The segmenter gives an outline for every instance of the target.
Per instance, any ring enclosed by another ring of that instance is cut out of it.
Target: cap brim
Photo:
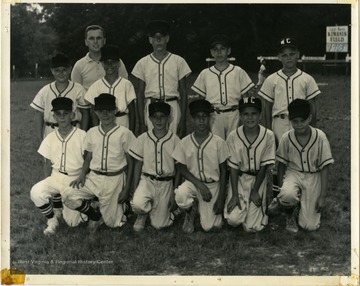
[[[95,105],[94,108],[95,111],[100,110],[116,110],[116,106],[112,105]]]

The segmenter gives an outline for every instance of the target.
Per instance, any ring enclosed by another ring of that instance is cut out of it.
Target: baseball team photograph
[[[5,22],[1,38],[8,41],[7,49],[2,49],[2,225],[2,284],[179,285],[358,285],[359,264],[358,111],[358,4],[350,2],[336,3],[120,3],[62,3],[37,2],[2,3]]]

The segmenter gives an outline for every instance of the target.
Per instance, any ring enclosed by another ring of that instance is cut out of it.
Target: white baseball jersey
[[[132,71],[132,74],[146,83],[145,90],[145,97],[159,98],[162,99],[165,97],[179,97],[178,86],[178,82],[183,78],[187,76],[191,73],[191,69],[183,58],[170,52],[166,57],[160,61],[151,54],[144,57],[137,62]]]
[[[215,108],[220,108],[225,109],[228,107],[237,106],[239,101],[245,93],[251,89],[254,85],[254,84],[246,72],[238,66],[230,65],[224,71],[220,71],[214,66],[201,71],[191,88],[200,95],[205,97]]]
[[[85,95],[85,100],[94,105],[95,103],[95,98],[102,93],[108,93],[114,95],[116,98],[116,104],[118,111],[128,113],[128,106],[132,101],[136,99],[136,96],[134,88],[131,82],[125,78],[119,77],[113,84],[109,84],[105,78],[98,79],[94,84],[93,83],[87,91]]]
[[[318,172],[326,165],[334,163],[331,152],[329,142],[324,132],[316,128],[311,127],[311,136],[306,146],[301,146],[296,138],[294,130],[291,130],[284,134],[280,141],[278,149],[276,153],[276,159],[280,162],[286,164],[288,168],[296,171],[313,173]]]
[[[78,175],[81,171],[82,166],[84,161],[83,156],[84,153],[83,148],[84,139],[86,135],[86,132],[80,129],[73,127],[72,131],[68,134],[66,138],[62,138],[58,130],[58,129],[46,136],[39,147],[38,152],[40,154],[45,158],[51,161],[52,165],[52,168],[64,173],[71,175]]]
[[[273,103],[272,116],[281,115],[281,114],[288,115],[288,105],[294,100],[298,98],[308,100],[315,98],[319,94],[321,93],[313,77],[299,69],[292,75],[290,76],[285,75],[280,69],[278,72],[272,74],[266,78],[258,94],[266,100]]]
[[[85,90],[80,84],[69,81],[67,87],[63,92],[59,92],[56,86],[55,82],[46,85],[39,91],[30,105],[34,109],[43,113],[44,113],[44,121],[51,123],[57,123],[53,117],[52,106],[51,101],[58,97],[67,97],[73,100],[73,109],[76,115],[74,119],[80,121],[81,119],[81,114],[78,108],[88,109],[92,107],[89,104],[85,102],[84,98]]]
[[[89,152],[92,152],[92,159],[90,163],[90,169],[93,170],[105,172],[115,172],[124,168],[127,164],[126,157],[126,153],[128,153],[130,147],[135,138],[132,132],[128,129],[122,126],[117,125],[112,129],[106,133],[102,130],[101,124],[90,129],[87,133],[84,144],[84,149]]]
[[[193,132],[182,139],[175,149],[172,155],[175,160],[182,164],[186,165],[190,173],[191,173],[200,181],[209,183],[219,181],[220,175],[219,165],[227,160],[229,156],[228,148],[226,142],[219,137],[210,133],[207,139],[200,145],[196,140]]]
[[[161,138],[158,138],[154,135],[153,130],[149,130],[149,131],[142,134],[138,137],[132,145],[130,149],[129,154],[136,159],[143,162],[142,172],[157,176],[173,176],[175,173],[175,165],[174,160],[171,156],[174,150],[176,145],[181,141],[176,135],[169,131],[168,131],[166,135]]]
[[[80,84],[87,90],[93,83],[99,79],[103,78],[105,76],[105,72],[103,67],[100,61],[96,61],[90,58],[87,52],[86,56],[77,61],[74,66],[72,70],[71,77],[72,81],[76,82]],[[120,58],[119,76],[128,79],[128,73],[124,64]]]

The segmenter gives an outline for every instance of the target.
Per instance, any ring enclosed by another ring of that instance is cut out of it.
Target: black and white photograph
[[[17,1],[2,4],[1,68],[1,284],[129,285],[359,285],[359,56],[358,3],[353,1],[283,2],[126,2]]]

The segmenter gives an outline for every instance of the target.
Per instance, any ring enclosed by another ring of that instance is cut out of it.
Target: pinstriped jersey
[[[95,104],[95,98],[102,93],[108,93],[114,95],[116,98],[116,104],[119,111],[128,113],[128,106],[136,97],[135,91],[133,86],[131,82],[125,78],[119,77],[112,85],[108,83],[108,81],[104,78],[97,80],[88,90],[85,95],[85,100],[86,100],[93,105]]]
[[[294,100],[298,98],[308,100],[315,98],[319,94],[321,93],[313,77],[299,69],[292,75],[290,76],[285,75],[280,69],[278,72],[272,74],[266,78],[258,94],[266,100],[273,103],[272,116],[283,114],[288,114],[288,105]]]
[[[218,136],[211,133],[203,143],[199,144],[196,140],[193,133],[192,133],[185,137],[184,137],[176,147],[172,155],[175,160],[180,163],[186,165],[188,170],[198,179],[203,182],[210,182],[219,181],[220,177],[220,172],[219,165],[227,160],[229,156],[228,148],[226,142]]]
[[[164,176],[173,176],[175,173],[175,164],[174,160],[171,155],[174,151],[175,147],[180,141],[179,137],[174,134],[169,130],[166,135],[161,138],[158,138],[154,135],[153,130],[151,130],[140,135],[135,141],[130,149],[129,154],[137,160],[142,161],[143,163],[142,171],[149,174],[153,175]]]
[[[191,88],[200,95],[205,97],[214,107],[222,108],[226,106],[232,106],[237,105],[243,94],[250,90],[254,85],[247,73],[241,67],[230,64],[225,70],[219,71],[215,66],[202,70]]]
[[[45,158],[51,161],[52,165],[52,168],[72,175],[76,175],[80,173],[84,161],[83,156],[84,152],[83,147],[84,139],[86,135],[86,132],[80,129],[73,127],[72,131],[65,137],[67,138],[62,138],[57,128],[47,136],[45,138],[42,142],[37,152]]]
[[[69,81],[68,85],[64,91],[59,92],[54,81],[40,89],[40,90],[35,97],[30,106],[36,110],[44,113],[44,122],[57,123],[53,117],[52,106],[51,101],[58,97],[67,97],[73,100],[73,109],[75,112],[75,116],[74,120],[81,120],[81,114],[78,108],[82,108],[86,109],[91,108],[89,104],[85,102],[84,98],[85,90],[80,84]]]
[[[133,75],[145,82],[145,97],[161,98],[168,97],[179,97],[178,86],[179,81],[191,73],[191,69],[183,58],[170,52],[166,57],[160,61],[151,54],[144,57],[137,62],[132,71]]]
[[[90,169],[105,172],[115,172],[120,170],[127,165],[126,157],[126,153],[128,153],[130,147],[135,138],[132,132],[128,129],[122,126],[117,125],[106,133],[103,130],[100,123],[100,125],[92,128],[88,131],[85,138],[84,147],[85,151],[92,152],[92,159],[90,163]]]
[[[232,168],[237,169],[243,172],[255,172],[259,171],[262,166],[264,166],[275,163],[275,138],[274,133],[270,130],[260,125],[259,133],[254,142],[250,143],[247,138],[244,132],[244,127],[242,126],[231,132],[228,137],[226,141],[228,145],[229,149],[230,156],[228,160],[228,165]]]
[[[302,172],[318,172],[326,165],[335,163],[332,156],[329,142],[324,132],[316,128],[309,126],[311,130],[311,134],[306,146],[301,146],[296,137],[294,130],[291,130],[284,134],[281,139],[279,145],[276,155],[276,159],[280,162],[286,164],[288,168]]]

